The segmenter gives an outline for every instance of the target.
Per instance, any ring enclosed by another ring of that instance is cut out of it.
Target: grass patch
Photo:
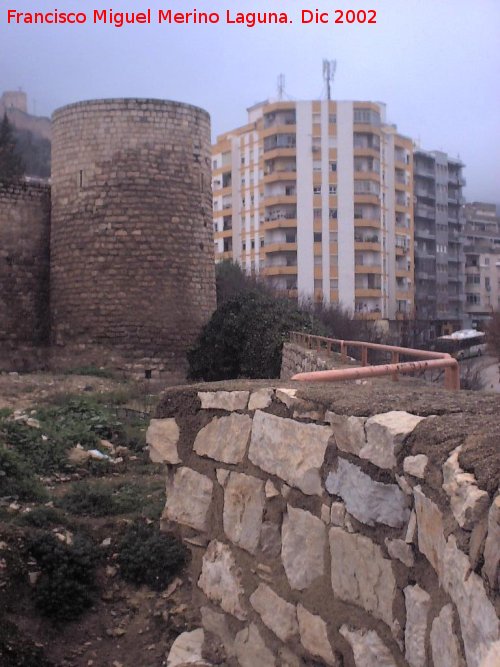
[[[48,495],[41,483],[34,473],[32,469],[19,453],[6,448],[0,444],[0,497],[12,496],[24,501],[41,501],[46,500]]]
[[[86,366],[82,366],[69,369],[63,371],[63,375],[74,375],[93,376],[95,377],[112,379],[115,377],[114,373],[108,369],[91,365]]]
[[[23,525],[41,529],[53,526],[63,526],[67,525],[68,521],[60,511],[52,507],[41,506],[34,509],[19,516],[17,523]]]
[[[100,482],[81,482],[68,491],[63,497],[58,500],[57,504],[65,510],[76,515],[99,517],[133,513],[142,507],[143,493],[139,486],[126,483],[111,485]]]

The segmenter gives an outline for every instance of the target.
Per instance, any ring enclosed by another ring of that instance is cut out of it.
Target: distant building
[[[468,326],[482,329],[494,310],[500,310],[500,218],[497,214],[495,204],[475,202],[465,205],[465,255],[466,259],[465,268],[465,310]]]
[[[19,130],[24,130],[44,139],[51,140],[52,132],[51,122],[49,118],[33,115],[28,112],[27,94],[22,91],[5,91],[0,97],[0,120],[6,112],[11,123]]]
[[[362,318],[391,320],[410,317],[413,311],[413,141],[398,134],[395,127],[386,123],[384,105],[377,102],[324,101],[265,101],[248,109],[248,124],[220,135],[213,147],[213,181],[215,248],[216,262],[228,258],[240,263],[247,273],[261,275],[275,289],[293,298],[312,298],[330,303],[339,303]]]
[[[415,200],[414,213],[415,255],[415,319],[421,324],[418,342],[424,343],[428,340],[461,328],[465,301],[464,283],[465,271],[463,202],[462,189],[465,184],[463,173],[463,164],[442,152],[415,150],[413,167]]]

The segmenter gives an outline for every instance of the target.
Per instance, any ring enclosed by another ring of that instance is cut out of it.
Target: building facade
[[[415,320],[421,323],[419,343],[462,328],[465,298],[464,286],[465,276],[464,225],[462,188],[466,184],[463,175],[463,164],[458,160],[451,159],[447,154],[437,151],[427,152],[415,149],[413,166],[415,199],[414,216],[415,252]]]
[[[324,100],[264,102],[248,109],[248,124],[219,136],[212,152],[215,248],[216,260],[230,259],[240,263],[247,273],[261,276],[276,290],[294,298],[312,298],[342,305],[360,317],[392,320],[411,316],[414,307],[413,224],[413,145],[411,140],[398,134],[395,127],[385,122],[385,106],[380,103]]]

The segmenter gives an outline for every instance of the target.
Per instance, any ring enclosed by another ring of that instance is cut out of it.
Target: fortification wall
[[[59,349],[53,364],[100,358],[100,364],[108,363],[111,348],[129,372],[182,377],[186,369],[185,354],[215,307],[209,115],[201,109],[180,103],[155,100],[120,99],[84,102],[61,108],[53,115],[52,178],[51,290],[52,341]]]
[[[0,182],[0,367],[5,370],[22,370],[43,365],[43,352],[34,350],[34,346],[45,346],[48,341],[49,311],[49,245],[50,223],[50,190],[48,186],[30,183],[10,183]]]
[[[330,356],[320,354],[315,350],[310,350],[293,343],[284,343],[282,353],[282,359],[280,377],[283,380],[287,380],[297,373],[330,370],[340,368],[342,365],[340,354],[334,353]]]
[[[176,640],[168,664],[175,664],[176,651],[190,642],[206,660],[198,664],[224,664],[245,667],[313,666],[356,667],[484,667],[487,654],[500,656],[499,603],[500,513],[500,458],[498,454],[500,400],[496,396],[394,387],[386,381],[336,385],[272,384],[264,381],[201,385],[166,391],[146,434],[152,460],[167,463],[167,500],[161,526],[180,532],[192,552],[193,603],[199,610],[202,630]]]

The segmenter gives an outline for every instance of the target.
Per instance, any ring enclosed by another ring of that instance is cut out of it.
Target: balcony
[[[279,205],[295,205],[297,202],[297,194],[289,194],[281,193],[283,194],[265,195],[263,198],[263,203],[266,208],[269,207]],[[266,214],[266,219],[268,217]],[[296,217],[294,213],[294,217]]]
[[[381,246],[379,242],[365,241],[355,241],[355,250],[358,251],[364,251],[362,250],[368,251],[381,252]]]
[[[297,265],[292,266],[280,265],[275,266],[266,266],[262,271],[263,276],[270,276],[293,275],[297,275]]]
[[[435,208],[433,207],[417,203],[414,209],[414,213],[416,217],[420,217],[435,220]]]
[[[264,248],[266,254],[290,252],[297,253],[297,242],[290,242],[286,241],[283,241],[266,244]]]
[[[264,184],[269,183],[281,181],[295,181],[297,175],[295,169],[287,169],[280,170],[276,169],[264,174],[263,179]]]

